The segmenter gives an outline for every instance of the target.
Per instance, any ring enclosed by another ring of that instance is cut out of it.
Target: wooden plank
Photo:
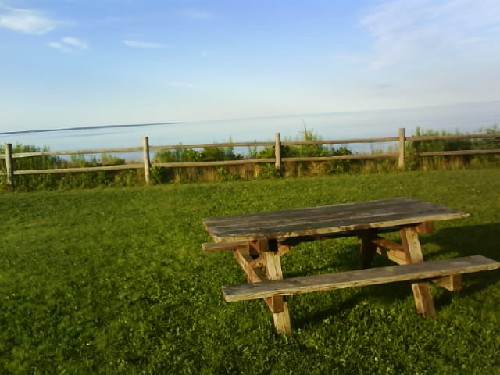
[[[273,314],[273,320],[277,334],[291,334],[291,320],[285,297],[281,295],[270,295],[267,301]],[[269,281],[278,281],[283,279],[283,277],[280,260],[280,254],[273,252],[267,251],[263,253],[266,265],[266,275]],[[265,245],[263,245],[269,241],[261,241],[260,246],[261,250],[265,250]]]
[[[12,144],[5,144],[4,147],[5,156],[6,174],[6,181],[9,186],[14,187],[14,179],[13,177],[16,171],[14,169],[14,165],[12,157],[13,157],[12,150]]]
[[[405,165],[405,148],[406,150],[405,143],[405,128],[400,128],[398,134],[398,168],[402,170],[404,169]]]
[[[415,303],[417,311],[427,317],[432,317],[436,315],[434,303],[429,284],[428,282],[418,282],[411,285]]]
[[[406,263],[423,263],[423,255],[417,231],[417,227],[413,226],[409,227],[405,227],[400,230],[400,234],[402,241],[405,258]],[[427,317],[431,317],[436,315],[433,298],[430,290],[430,286],[428,282],[412,283],[412,290],[417,311]]]
[[[144,168],[144,164],[140,163],[141,164],[128,164],[112,166],[87,167],[75,168],[56,169],[36,170],[22,170],[14,171],[15,176],[16,175],[44,174],[53,174],[76,173],[90,172],[107,171],[129,170],[134,169],[140,169]]]
[[[400,230],[400,234],[403,245],[403,250],[405,251],[406,259],[407,263],[412,263],[423,262],[423,255],[420,243],[416,229],[411,227],[405,227]]]
[[[150,155],[149,144],[148,137],[144,137],[143,140],[143,153],[145,180],[146,185],[149,185],[150,179],[150,170],[151,166]]]
[[[407,137],[407,140],[412,142],[417,141],[432,141],[445,140],[465,139],[480,138],[484,139],[495,138],[500,138],[500,133],[494,134],[488,134],[484,133],[482,134],[458,134],[454,135],[432,136],[415,136]]]
[[[426,157],[437,156],[454,156],[477,155],[483,155],[496,154],[500,154],[500,149],[485,149],[483,150],[466,150],[452,151],[430,152],[423,152],[418,154],[418,156]]]
[[[261,142],[255,141],[251,141],[249,142],[230,142],[211,144],[188,144],[170,145],[150,146],[150,150],[155,151],[169,150],[182,149],[201,149],[217,147],[271,147],[276,143],[265,141]]]
[[[366,160],[385,159],[389,159],[398,157],[398,153],[381,153],[379,154],[367,154],[345,155],[330,156],[316,157],[288,157],[282,158],[282,161],[285,162],[314,161],[320,161],[343,160]]]
[[[380,137],[376,138],[357,138],[338,140],[330,140],[308,141],[283,141],[282,144],[285,145],[314,145],[335,144],[339,144],[362,143],[367,143],[388,142],[397,141],[399,137]]]
[[[500,262],[478,255],[446,260],[432,261],[396,266],[382,267],[338,273],[289,278],[284,280],[265,281],[257,284],[253,284],[223,287],[224,296],[226,301],[231,302],[270,297],[274,295],[290,295],[333,290],[337,289],[389,283],[403,281],[409,281],[435,278],[453,274],[460,274],[499,269]]]
[[[427,221],[427,222],[420,223],[416,228],[417,233],[422,234],[430,234],[434,232],[435,231],[434,222]]]
[[[372,228],[383,228],[399,226],[416,225],[424,222],[440,220],[447,220],[468,217],[469,213],[435,204],[407,198],[395,198],[375,201],[340,204],[336,205],[302,208],[269,212],[230,216],[205,218],[204,225],[214,240],[229,241],[250,241],[258,239],[280,239],[332,234],[341,232],[360,231]]]
[[[248,251],[244,250],[234,250],[234,256],[236,260],[243,270],[247,276],[248,281],[252,283],[261,283],[266,278],[255,269],[254,268],[254,262],[252,257],[250,256]]]
[[[247,249],[249,245],[248,242],[242,241],[239,241],[235,242],[228,242],[210,243],[206,243],[202,244],[202,250],[205,251],[221,251],[228,250],[243,249]]]
[[[377,253],[385,256],[392,261],[398,264],[407,264],[405,253],[403,250],[403,246],[387,239],[379,237],[376,238],[371,241],[377,245]]]
[[[275,158],[271,159],[247,159],[224,161],[200,162],[153,162],[152,165],[154,167],[176,167],[174,168],[181,167],[201,167],[218,166],[241,165],[256,163],[275,163]]]
[[[78,155],[93,154],[112,153],[133,152],[137,152],[142,151],[142,147],[134,147],[132,148],[118,148],[96,149],[79,150],[57,151],[49,151],[27,152],[16,153],[12,155],[15,158],[22,158],[31,157],[46,156],[69,155]]]
[[[280,133],[276,133],[275,136],[275,147],[274,145],[275,151],[275,166],[277,173],[281,176],[282,169],[281,158],[281,146]]]
[[[371,240],[378,246],[382,247],[388,250],[397,251],[403,251],[403,246],[397,243],[387,239],[380,237],[378,237]]]
[[[282,256],[290,251],[292,247],[290,245],[278,243],[278,255]]]
[[[290,314],[289,313],[287,302],[283,300],[283,308],[282,306],[283,311],[278,313],[273,313],[273,322],[277,333],[282,334],[289,335],[292,331]],[[281,296],[277,298],[283,299],[285,297]],[[276,298],[275,296],[271,298]]]
[[[462,278],[460,274],[458,275],[452,275],[433,280],[433,282],[437,285],[442,287],[450,291],[457,291],[461,289],[462,285],[461,280],[462,282]]]
[[[276,253],[270,252],[266,252],[263,254],[265,259],[266,265],[266,272],[269,279],[270,280],[282,280],[283,276],[281,267],[280,256]]]

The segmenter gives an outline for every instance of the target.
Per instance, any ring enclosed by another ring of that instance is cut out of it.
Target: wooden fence
[[[145,183],[149,184],[151,167],[194,167],[223,166],[264,163],[273,163],[278,173],[282,174],[284,163],[289,162],[321,162],[333,160],[364,160],[387,159],[397,160],[397,166],[401,169],[405,169],[405,151],[407,142],[422,142],[460,140],[467,139],[495,139],[500,138],[500,133],[488,134],[476,134],[433,136],[417,136],[405,137],[405,128],[400,128],[397,136],[391,137],[346,139],[342,140],[282,141],[279,133],[276,133],[274,142],[235,142],[211,144],[206,144],[150,146],[148,137],[144,137],[142,147],[75,150],[69,151],[49,151],[13,153],[12,144],[3,145],[4,151],[0,158],[5,160],[5,173],[1,173],[6,177],[7,184],[14,186],[14,176],[19,175],[53,174],[76,173],[144,169]],[[117,153],[132,153],[143,153],[142,161],[121,165],[35,170],[15,170],[13,159],[47,156],[79,155]],[[189,149],[205,149],[217,147],[273,147],[275,152],[275,158],[255,159],[245,159],[203,162],[151,162],[151,152],[156,152],[164,150]],[[281,152],[283,146],[320,145],[338,145],[372,143],[396,142],[395,152],[375,153],[362,153],[346,155],[305,157],[282,157]],[[469,150],[420,152],[417,157],[481,155],[489,155],[500,154],[500,147],[490,149],[479,149]]]

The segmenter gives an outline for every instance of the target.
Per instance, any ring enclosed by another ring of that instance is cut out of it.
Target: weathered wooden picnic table
[[[412,287],[417,311],[429,317],[436,314],[428,280],[433,281],[449,290],[458,290],[461,286],[461,274],[500,268],[500,263],[479,255],[442,261],[425,262],[419,240],[419,233],[430,233],[433,229],[433,222],[468,217],[469,213],[435,204],[407,198],[393,198],[374,201],[292,209],[232,216],[206,218],[203,222],[214,243],[203,244],[204,251],[233,250],[237,261],[247,276],[247,284],[223,287],[224,296],[227,302],[263,298],[271,310],[277,333],[291,333],[291,322],[286,300],[287,295],[408,280],[413,280]],[[361,240],[361,270],[337,273],[283,279],[280,257],[302,242],[346,236],[358,236]],[[375,253],[383,254],[400,266],[369,268]],[[382,233],[400,231],[401,244],[382,237]]]

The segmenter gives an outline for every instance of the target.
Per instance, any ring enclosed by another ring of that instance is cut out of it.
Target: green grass
[[[261,300],[226,304],[221,295],[221,285],[242,283],[246,280],[229,252],[202,253],[201,244],[210,240],[202,225],[203,217],[405,196],[427,200],[470,211],[472,218],[436,223],[436,233],[422,237],[426,258],[434,259],[481,254],[498,260],[498,234],[500,230],[500,169],[356,175],[277,180],[159,186],[147,188],[114,188],[60,192],[0,193],[0,206],[3,214],[0,257],[0,373],[27,374],[138,374],[142,373],[203,374],[335,374],[487,374],[500,373],[497,353],[499,335],[497,310],[500,298],[498,271],[464,275],[464,290],[453,294],[433,287],[438,313],[437,319],[425,320],[416,313],[409,285],[403,283],[289,297],[294,333],[289,337],[274,335],[271,316]],[[283,258],[284,276],[301,275],[357,268],[358,244],[353,238],[301,244]]]

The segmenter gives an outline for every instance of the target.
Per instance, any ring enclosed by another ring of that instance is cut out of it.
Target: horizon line
[[[0,132],[0,135],[13,135],[33,133],[41,133],[48,132],[67,131],[89,130],[98,129],[119,128],[140,127],[149,126],[177,124],[184,123],[184,121],[168,121],[166,122],[141,123],[127,124],[114,124],[108,125],[86,126],[81,126],[64,128],[46,129],[42,129],[24,130],[14,131]]]
[[[265,116],[243,117],[238,117],[222,119],[182,120],[175,121],[153,122],[126,124],[120,124],[79,126],[73,127],[49,129],[18,130],[14,131],[0,132],[0,135],[14,135],[40,133],[64,131],[92,130],[97,129],[122,128],[143,127],[148,126],[169,125],[198,122],[229,121],[233,121],[259,119],[271,118],[294,117],[318,115],[339,114],[355,113],[382,112],[412,110],[422,110],[427,109],[448,107],[468,105],[489,104],[500,103],[500,100],[488,100],[484,101],[461,102],[449,104],[431,105],[413,107],[383,108],[373,109],[352,110],[324,112],[293,114],[288,114]]]

